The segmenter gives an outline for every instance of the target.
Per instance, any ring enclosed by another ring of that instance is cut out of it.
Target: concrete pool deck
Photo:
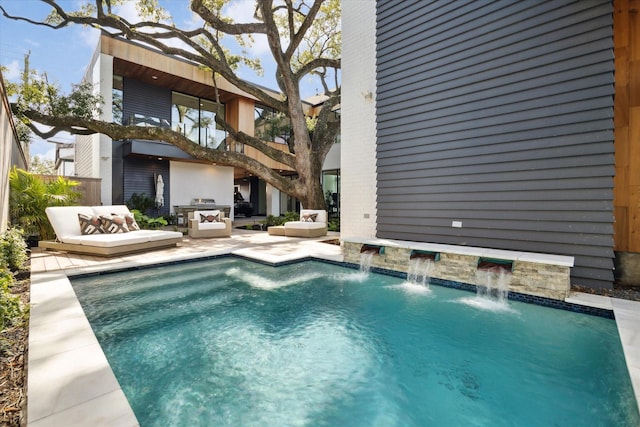
[[[161,263],[210,257],[218,255],[234,254],[249,258],[275,263],[310,257],[339,261],[343,260],[342,247],[321,241],[338,238],[338,234],[312,239],[269,236],[266,232],[235,230],[231,238],[205,239],[185,239],[178,247],[106,259],[58,252],[33,252],[31,260],[31,301],[28,368],[28,425],[33,427],[52,426],[137,426],[138,422],[120,387],[72,289],[69,276],[147,266]],[[640,302],[636,302],[587,294],[572,294],[568,302],[613,310],[634,389],[640,408],[640,309]]]

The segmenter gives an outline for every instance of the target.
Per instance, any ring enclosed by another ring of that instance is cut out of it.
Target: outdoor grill
[[[215,209],[216,204],[215,199],[211,198],[193,198],[191,201],[190,205],[205,208],[209,208],[214,207]]]
[[[186,225],[186,221],[189,212],[193,212],[199,210],[209,210],[218,209],[224,212],[225,217],[230,217],[231,205],[217,205],[214,198],[192,198],[190,205],[174,205],[174,209],[176,216],[178,225]]]

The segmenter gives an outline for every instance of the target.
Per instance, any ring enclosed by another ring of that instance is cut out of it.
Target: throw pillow
[[[212,223],[219,222],[219,214],[215,215],[206,215],[200,214],[200,223]]]
[[[134,214],[130,213],[128,214],[124,214],[120,215],[124,217],[129,232],[130,231],[136,231],[141,229],[135,220]],[[115,216],[119,214],[112,213],[112,216]]]
[[[119,215],[113,215],[111,216],[100,216],[101,221],[103,230],[107,233],[110,234],[125,233],[129,231],[126,221],[124,217]]]
[[[317,213],[311,214],[306,213],[302,215],[301,220],[303,222],[316,222],[317,217],[318,215]]]
[[[97,216],[86,215],[78,212],[78,217],[80,225],[81,233],[83,235],[100,234],[104,233],[102,226],[101,219]]]

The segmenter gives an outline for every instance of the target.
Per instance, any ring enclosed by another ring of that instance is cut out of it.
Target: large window
[[[112,122],[119,124],[123,124],[123,77],[118,75],[113,75],[112,96]]]
[[[276,111],[272,108],[256,104],[254,112],[255,132],[255,136],[265,141],[275,142],[283,144],[287,144],[291,134],[291,127],[290,122],[284,114]]]
[[[214,149],[225,149],[226,132],[219,127],[215,121],[216,114],[220,114],[224,118],[225,113],[223,104],[218,104],[212,101],[175,92],[172,93],[172,129],[183,134],[194,143]]]
[[[340,206],[339,202],[340,196],[340,170],[329,170],[323,171],[322,178],[323,188],[325,195],[325,200],[330,218],[339,217],[340,213]]]

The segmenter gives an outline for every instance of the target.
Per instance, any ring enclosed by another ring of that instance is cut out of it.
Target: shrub
[[[279,216],[277,217],[272,215],[268,215],[261,223],[268,227],[273,226],[280,226],[289,221],[299,221],[299,213],[289,211],[284,214],[284,216]]]
[[[5,267],[0,270],[0,330],[3,331],[17,323],[17,321],[21,319],[23,314],[18,296],[11,295],[10,289],[14,282],[14,277]]]
[[[143,214],[146,214],[148,210],[156,207],[154,199],[146,196],[145,193],[138,194],[134,192],[129,199],[129,200],[125,202],[126,205],[131,211],[136,210]]]
[[[139,210],[133,209],[131,211],[134,216],[135,221],[136,221],[141,229],[156,229],[169,225],[166,219],[162,217],[153,218],[143,214]]]
[[[22,230],[15,228],[10,228],[0,236],[0,257],[2,260],[2,265],[4,265],[14,272],[23,269],[28,260],[27,247]]]
[[[284,222],[293,221],[298,221],[300,217],[299,214],[300,213],[289,211],[285,213],[284,218]]]
[[[332,218],[328,220],[328,226],[327,224],[328,231],[334,231],[339,232],[340,230],[340,218],[338,217],[336,218]]]
[[[277,217],[273,215],[268,215],[261,223],[267,226],[267,227],[274,226],[279,226],[284,224],[284,219],[281,215]]]
[[[9,174],[10,187],[9,214],[11,223],[22,228],[27,236],[34,235],[43,240],[54,239],[54,232],[46,215],[45,209],[50,206],[63,206],[72,205],[76,203],[80,195],[74,188],[80,183],[59,176],[54,180],[47,182],[41,177],[30,173],[24,170],[14,167]]]

